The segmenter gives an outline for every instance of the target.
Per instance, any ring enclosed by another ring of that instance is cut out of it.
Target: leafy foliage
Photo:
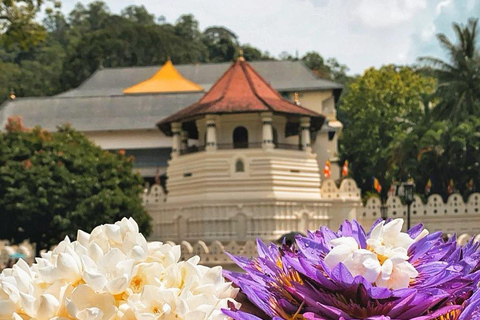
[[[480,114],[480,54],[478,50],[478,28],[477,30],[478,19],[470,19],[468,23],[465,27],[457,23],[452,24],[458,41],[455,45],[443,33],[437,36],[442,46],[446,50],[450,60],[446,62],[434,57],[425,57],[420,59],[431,67],[430,71],[438,81],[438,86],[436,92],[436,96],[440,98],[440,102],[434,111],[437,119],[445,119],[450,118],[457,122],[461,121],[472,114]]]
[[[350,85],[341,105],[339,115],[346,124],[341,147],[343,157],[351,160],[355,178],[365,192],[371,190],[371,177],[376,176],[383,186],[383,197],[393,181],[404,181],[410,177],[415,180],[417,192],[423,194],[429,180],[431,184],[430,193],[439,193],[446,198],[450,192],[459,192],[465,197],[476,191],[480,191],[480,58],[478,47],[477,20],[470,20],[466,26],[455,23],[453,27],[457,37],[457,43],[453,43],[445,35],[438,35],[438,39],[449,55],[449,63],[433,57],[421,58],[428,66],[422,72],[428,76],[432,76],[436,83],[432,82],[432,78],[422,76],[420,72],[411,69],[387,67],[377,70],[371,69]],[[449,182],[453,182],[454,190],[449,190]]]
[[[344,97],[341,107],[345,129],[341,139],[341,149],[342,157],[350,160],[353,176],[363,191],[372,190],[372,178],[377,177],[383,187],[384,195],[389,189],[385,187],[396,177],[391,158],[394,142],[398,142],[398,136],[412,129],[422,118],[422,102],[424,96],[433,93],[436,84],[433,79],[424,77],[411,68],[390,65],[377,69],[372,68],[367,70],[363,76],[353,81],[349,88],[349,93]]]
[[[59,127],[58,132],[50,133],[38,127],[30,130],[25,129],[18,119],[10,119],[5,132],[0,134],[0,196],[0,218],[2,222],[0,230],[3,239],[10,239],[17,242],[27,239],[37,244],[37,250],[47,248],[63,239],[67,235],[75,239],[78,228],[89,230],[99,224],[115,222],[125,216],[134,218],[145,233],[150,231],[149,218],[142,205],[139,195],[142,191],[142,181],[140,176],[133,173],[132,159],[127,158],[123,155],[106,151],[94,145],[82,134],[67,126]]]
[[[189,14],[180,16],[174,24],[166,24],[163,17],[157,17],[146,10],[144,6],[128,6],[118,15],[112,13],[103,1],[94,1],[85,6],[79,2],[67,17],[58,10],[48,10],[42,26],[32,20],[32,24],[41,31],[41,36],[30,38],[28,45],[22,45],[22,39],[7,31],[0,35],[4,40],[0,48],[0,103],[7,99],[12,88],[17,97],[53,95],[77,87],[99,68],[157,65],[162,64],[170,57],[175,64],[187,63],[226,62],[234,60],[238,55],[239,48],[243,49],[246,60],[268,60],[275,59],[270,54],[248,44],[241,44],[236,34],[223,26],[209,26],[202,32],[195,17]],[[334,60],[327,60],[325,69],[321,76],[340,81],[345,77],[347,68]],[[33,4],[29,11],[30,17],[34,17],[40,7],[37,6],[41,1],[3,1],[0,14],[8,2],[18,7],[22,2]],[[29,26],[20,20],[15,24],[24,27],[21,32],[29,33]],[[312,68],[318,68],[315,64],[310,65],[307,58],[302,58]],[[317,52],[311,52],[315,56],[321,57]],[[7,42],[18,45],[6,46]]]
[[[0,35],[0,43],[8,47],[17,46],[23,49],[27,49],[45,38],[45,31],[44,27],[35,21],[36,14],[44,3],[44,0],[0,0],[0,30],[3,32]],[[57,8],[61,5],[57,2],[52,1]]]

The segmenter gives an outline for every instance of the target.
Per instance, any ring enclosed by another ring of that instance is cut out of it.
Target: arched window
[[[278,133],[276,129],[277,128],[272,127],[273,141],[273,143],[276,147],[278,144]]]
[[[245,169],[244,162],[240,159],[236,161],[235,168],[235,172],[245,172]]]
[[[236,148],[248,148],[248,131],[245,127],[241,126],[234,129],[233,134],[233,147]]]

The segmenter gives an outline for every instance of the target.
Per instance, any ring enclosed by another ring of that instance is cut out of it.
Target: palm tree
[[[480,55],[477,47],[478,37],[478,32],[477,27],[478,19],[470,19],[465,27],[455,22],[453,25],[457,40],[456,44],[452,43],[444,34],[438,34],[437,37],[443,48],[447,51],[449,58],[448,62],[442,60],[434,57],[426,57],[420,58],[420,61],[425,62],[429,68],[427,70],[431,72],[438,82],[436,95],[439,99],[439,104],[434,108],[432,116],[438,120],[450,119],[457,123],[463,120],[469,115],[476,114],[480,114]]]

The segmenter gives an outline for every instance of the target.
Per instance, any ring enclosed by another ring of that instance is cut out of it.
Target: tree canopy
[[[90,230],[97,225],[105,223],[113,223],[126,216],[135,218],[143,232],[150,233],[149,217],[142,206],[140,195],[143,190],[141,177],[133,172],[132,159],[126,157],[121,153],[113,153],[105,151],[91,143],[84,135],[67,126],[60,127],[57,132],[50,133],[40,128],[27,129],[23,127],[19,119],[10,118],[5,133],[0,133],[0,196],[0,232],[2,238],[18,242],[28,239],[37,245],[37,250],[47,248],[59,242],[67,235],[74,238],[78,229]]]
[[[383,187],[382,196],[385,197],[391,184],[413,178],[417,187],[416,191],[421,194],[438,193],[446,197],[453,192],[459,192],[466,197],[473,192],[480,191],[480,64],[478,42],[477,20],[469,20],[466,27],[454,22],[453,27],[457,38],[454,42],[442,34],[438,35],[441,46],[447,51],[449,62],[433,57],[420,58],[424,68],[417,69],[389,66],[378,69],[370,69],[362,76],[352,82],[340,105],[339,115],[345,126],[341,142],[341,151],[343,159],[349,159],[353,168],[353,176],[364,192],[372,190],[372,176],[378,177]]]
[[[342,101],[341,107],[345,129],[341,139],[341,151],[343,158],[350,160],[353,176],[363,191],[372,190],[372,178],[376,176],[384,186],[394,178],[392,169],[391,156],[392,144],[398,136],[414,127],[422,115],[422,107],[421,103],[424,96],[433,93],[435,83],[433,79],[424,77],[411,68],[390,65],[377,69],[371,68],[365,72],[363,76],[353,81],[350,86],[349,92]]]
[[[67,17],[60,10],[48,10],[43,23],[39,24],[33,19],[40,8],[41,1],[32,1],[24,0],[32,6],[21,6],[19,1],[3,1],[0,11],[0,17],[7,3],[27,11],[32,25],[24,23],[22,16],[15,20],[11,28],[18,26],[23,33],[31,35],[29,42],[23,45],[23,38],[6,29],[0,36],[4,40],[0,45],[0,103],[7,99],[12,89],[18,97],[53,95],[77,87],[99,68],[157,65],[162,64],[170,57],[175,64],[191,63],[226,62],[234,60],[238,55],[239,49],[243,49],[245,58],[250,61],[276,59],[268,53],[250,44],[241,43],[235,32],[222,26],[209,26],[202,31],[199,27],[199,23],[192,14],[181,15],[173,24],[166,23],[164,17],[157,17],[142,6],[131,5],[123,9],[120,14],[113,14],[103,1],[95,1],[87,5],[77,4]],[[345,70],[346,66],[329,64],[327,59],[326,66],[321,76],[336,80],[335,72]],[[31,28],[37,28],[39,33],[36,37],[31,33]],[[315,51],[309,54],[320,56]],[[49,7],[55,6],[56,2],[52,2]],[[318,68],[312,64],[310,68]],[[6,43],[17,44],[10,46]]]

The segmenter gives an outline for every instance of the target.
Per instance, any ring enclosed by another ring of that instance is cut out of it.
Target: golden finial
[[[11,89],[10,92],[10,96],[9,96],[11,100],[17,99],[16,98],[16,97],[15,93],[13,89]]]
[[[294,103],[299,106],[301,105],[299,98],[299,96],[298,92],[295,92],[294,95]]]
[[[241,61],[245,61],[243,54],[243,49],[239,49],[239,56],[238,60]]]

